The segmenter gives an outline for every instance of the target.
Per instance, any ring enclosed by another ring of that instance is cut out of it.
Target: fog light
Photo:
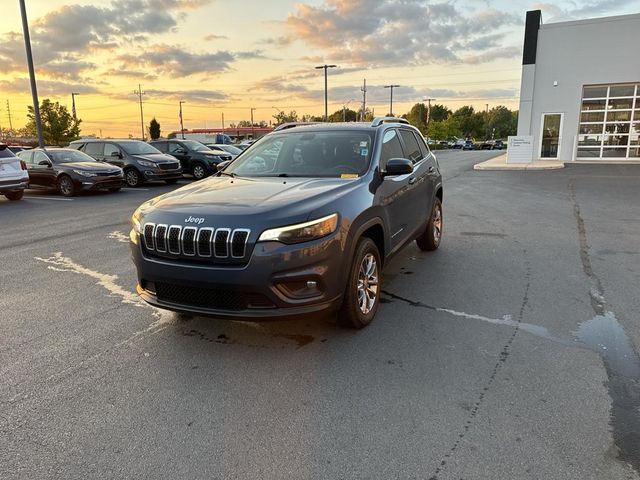
[[[306,285],[307,289],[316,289],[318,285],[316,281],[307,281]]]
[[[303,299],[316,297],[322,295],[322,289],[318,282],[310,280],[310,281],[293,280],[293,281],[278,283],[277,288],[286,296],[293,299]]]

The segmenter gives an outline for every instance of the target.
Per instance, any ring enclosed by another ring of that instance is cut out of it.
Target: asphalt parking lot
[[[134,295],[135,275],[128,248],[129,216],[142,201],[175,188],[159,184],[113,194],[90,194],[66,200],[52,192],[30,191],[21,202],[0,202],[0,479],[86,478],[551,479],[639,479],[640,462],[640,166],[576,166],[545,172],[473,172],[473,164],[494,156],[495,152],[440,152],[444,181],[444,238],[441,250],[428,254],[411,245],[385,269],[384,302],[374,322],[362,332],[337,329],[331,318],[257,324],[198,318],[186,321],[145,305]]]

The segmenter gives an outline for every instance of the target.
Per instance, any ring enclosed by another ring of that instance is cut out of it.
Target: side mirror
[[[120,152],[114,151],[109,155],[113,158],[122,158],[122,156]]]
[[[413,171],[413,162],[407,159],[401,158],[393,158],[388,161],[386,165],[386,172],[384,172],[384,176],[394,176],[398,175],[411,174]]]
[[[48,160],[43,160],[39,162],[38,165],[43,166],[52,167],[52,163]]]
[[[223,161],[219,163],[216,165],[217,171],[221,171],[222,170],[232,162],[229,160],[225,161]]]

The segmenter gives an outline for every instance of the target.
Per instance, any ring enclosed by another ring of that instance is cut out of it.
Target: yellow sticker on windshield
[[[341,178],[344,179],[351,179],[358,178],[358,174],[344,173],[342,175],[341,173]]]

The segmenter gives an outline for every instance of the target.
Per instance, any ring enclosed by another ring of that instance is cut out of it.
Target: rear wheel
[[[424,251],[431,251],[436,250],[439,246],[442,238],[443,228],[443,217],[442,204],[440,199],[436,196],[432,209],[428,223],[425,230],[421,236],[416,239],[416,242],[419,248]]]
[[[12,191],[4,193],[5,196],[8,200],[13,201],[17,201],[23,198],[24,192],[24,190],[20,190],[16,191]]]
[[[359,329],[368,325],[374,318],[380,302],[380,273],[381,267],[380,254],[374,241],[364,236],[358,242],[346,286],[343,303],[338,314],[338,322],[341,326]]]
[[[204,165],[201,163],[196,163],[192,166],[192,170],[191,172],[193,176],[196,180],[200,180],[206,177],[206,171]]]
[[[130,168],[125,171],[125,181],[129,187],[135,188],[140,186],[143,182],[143,179],[140,173],[134,168]]]
[[[58,179],[57,184],[58,190],[63,196],[68,197],[75,196],[76,192],[75,186],[73,180],[69,176],[65,175],[61,175]]]

